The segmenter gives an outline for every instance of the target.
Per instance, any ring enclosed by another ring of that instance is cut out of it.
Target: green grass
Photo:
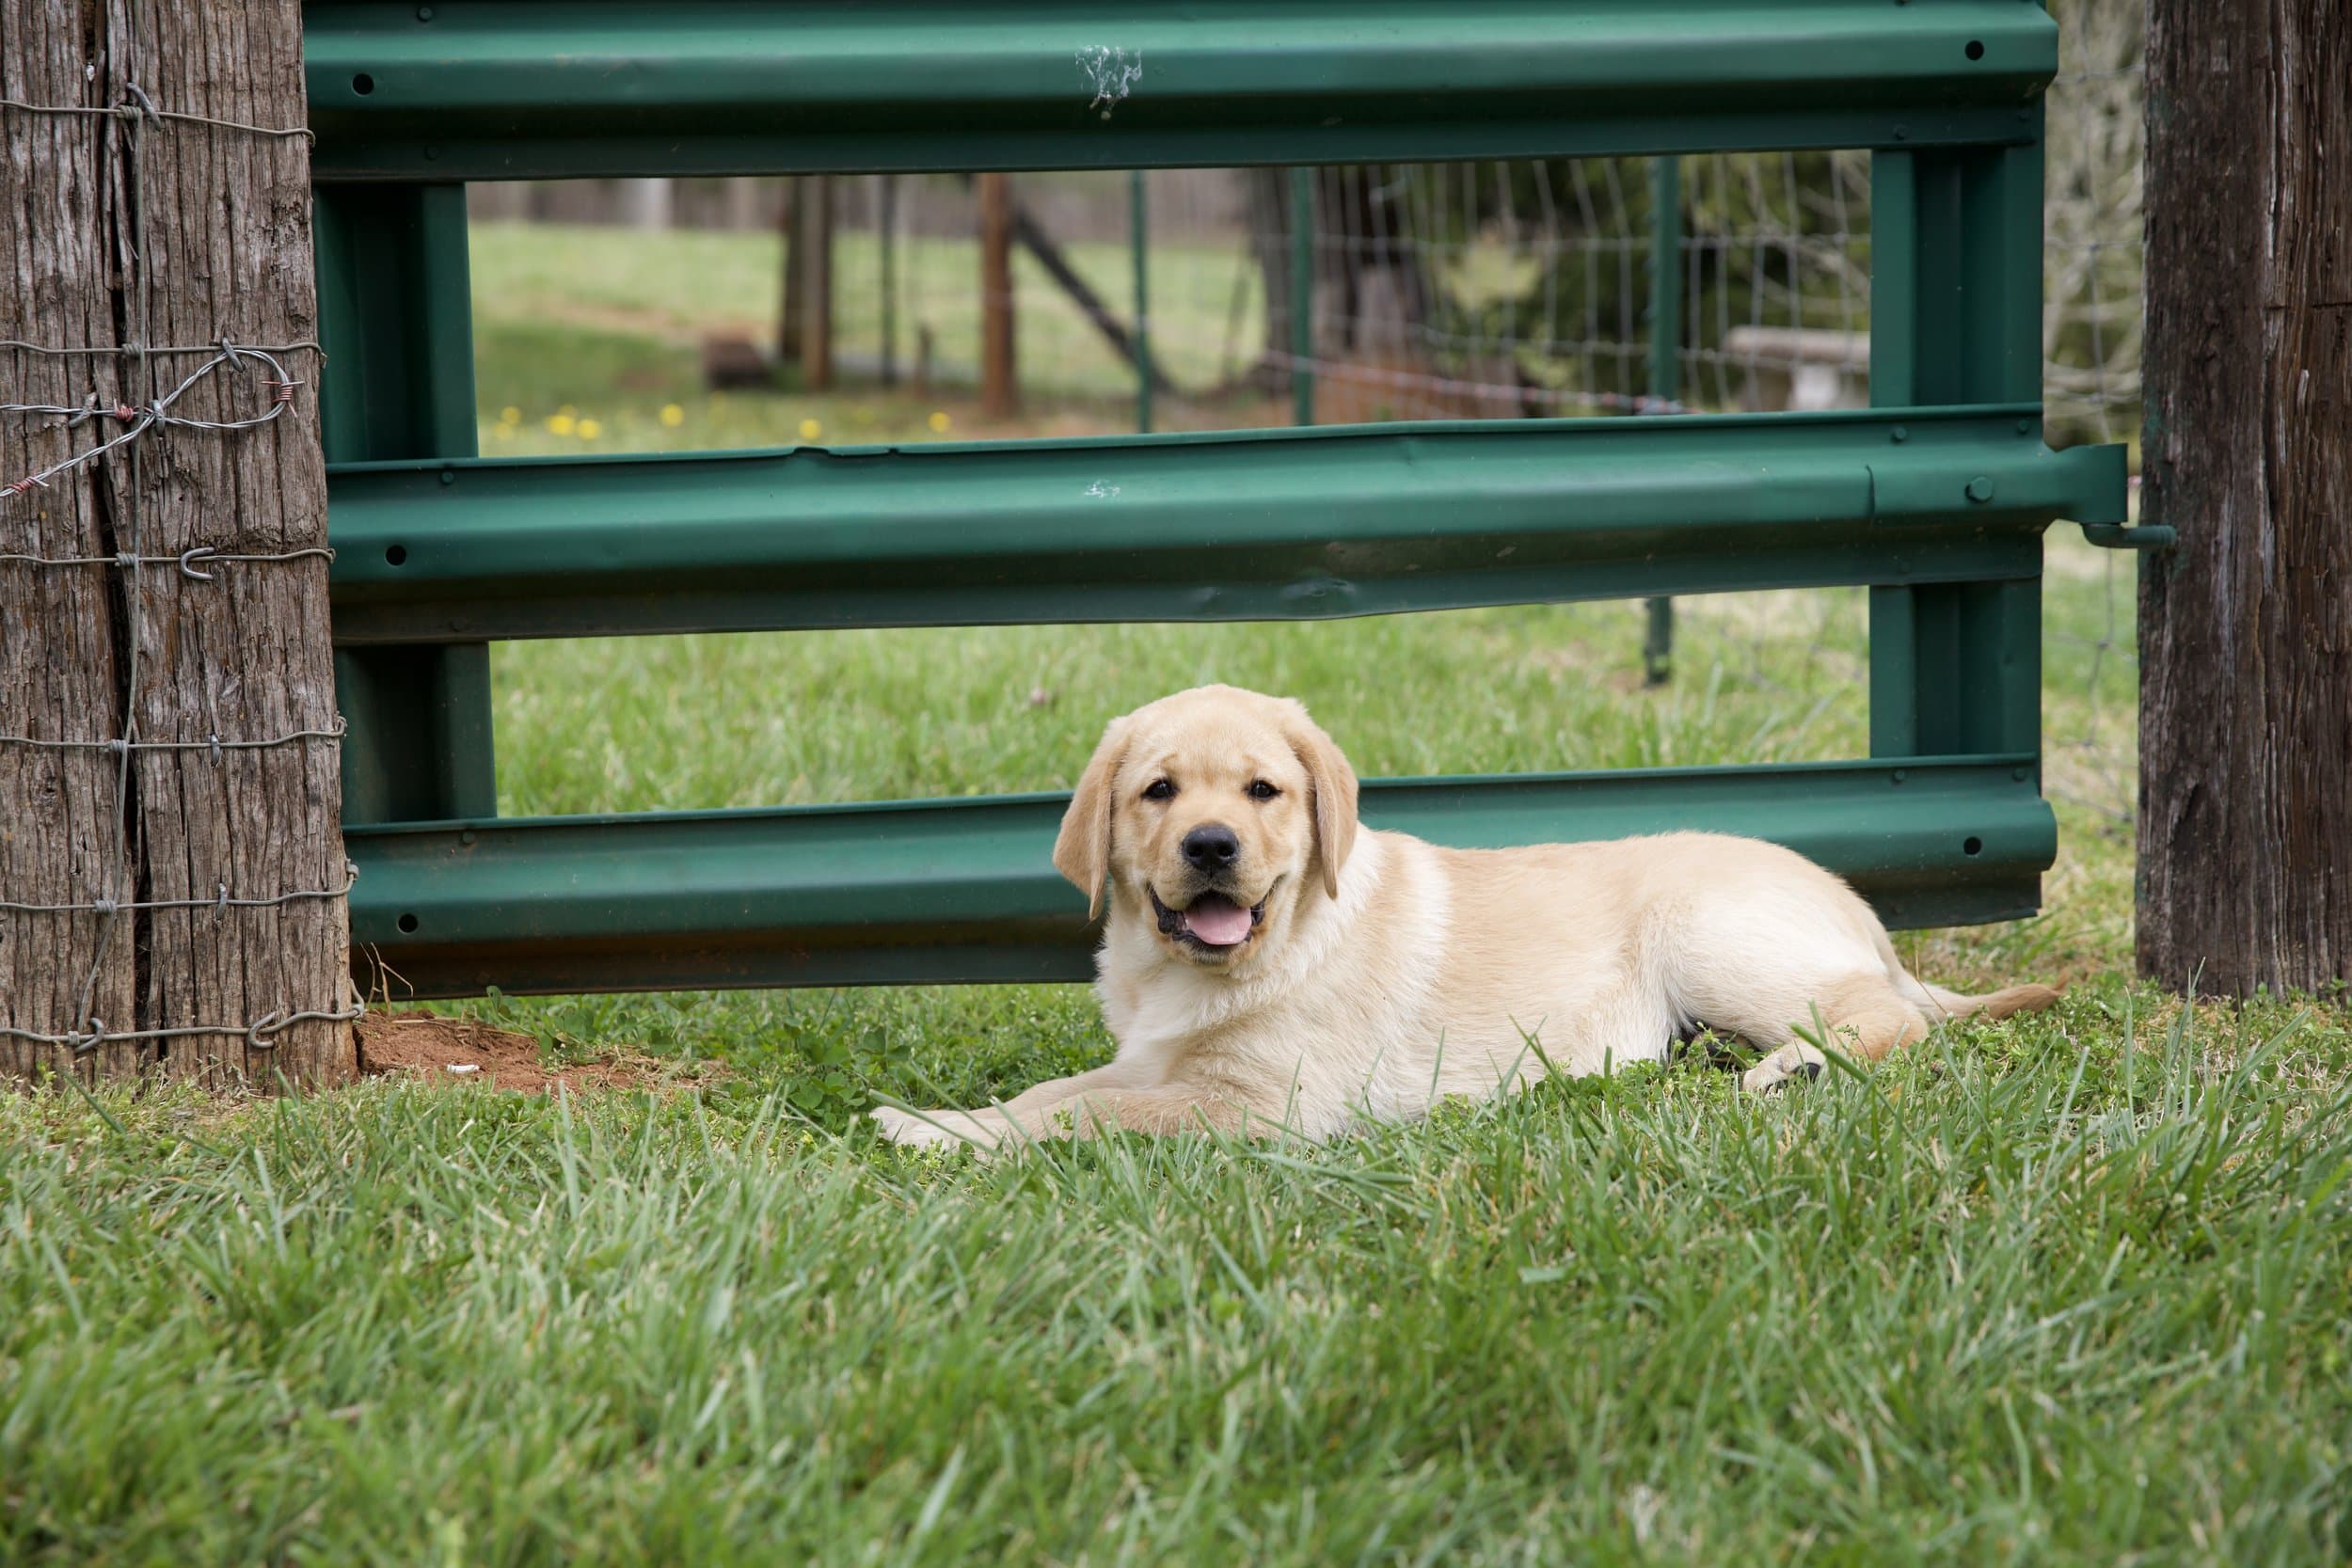
[[[2346,1031],[2268,1004],[2231,1019],[2134,1019],[2135,993],[2109,982],[2050,1022],[1953,1033],[1872,1076],[1759,1102],[1696,1062],[1472,1105],[1322,1148],[1124,1140],[986,1164],[812,1132],[759,1095],[548,1103],[386,1085],[224,1116],[174,1095],[105,1097],[119,1128],[66,1098],[0,1103],[1,1548],[12,1561],[566,1562],[1343,1562],[1654,1560],[2325,1562],[2344,1557],[2352,1228]]]
[[[692,1096],[603,1091],[554,1102],[387,1082],[302,1100],[216,1103],[170,1090],[0,1098],[0,1560],[317,1563],[1785,1561],[2343,1562],[2352,1424],[2352,1031],[2342,1009],[2280,999],[2189,1011],[2130,980],[2130,566],[2054,538],[2044,667],[2048,771],[2063,841],[2039,920],[1898,939],[1924,973],[1968,986],[2031,974],[2076,982],[2050,1015],[1949,1028],[1877,1071],[1758,1102],[1700,1059],[1472,1104],[1321,1148],[1117,1140],[993,1164],[876,1145],[858,1114],[879,1097],[971,1102],[1103,1057],[1110,1046],[1082,989],[994,988],[487,1000],[474,1006],[570,1059],[623,1048],[726,1064]],[[1067,784],[1108,715],[1176,686],[1220,677],[1305,696],[1369,773],[1832,758],[1864,749],[1862,599],[1840,592],[1683,600],[1677,680],[1638,687],[1639,609],[1609,604],[1281,627],[1020,628],[505,645],[496,662],[501,808],[511,813],[735,805]],[[690,294],[660,258],[609,273],[499,233],[477,249],[485,428],[509,401],[531,409],[497,451],[558,443],[540,422],[562,404],[671,446],[790,441],[801,419],[921,425],[928,409],[857,393],[699,400],[687,332],[713,297],[750,297],[762,274],[716,255]],[[593,286],[603,325],[530,320],[532,276]]]
[[[912,376],[918,328],[930,329],[938,375],[930,396],[860,388],[820,395],[783,388],[708,395],[701,389],[699,342],[706,334],[739,335],[763,345],[772,342],[783,249],[773,233],[663,232],[497,223],[475,226],[472,244],[484,451],[496,454],[707,449],[795,441],[803,420],[815,420],[825,441],[855,443],[1132,428],[1135,374],[1025,250],[1014,256],[1018,357],[1027,414],[1010,424],[981,426],[971,400],[979,333],[977,246],[970,239],[902,238],[898,246],[899,365]],[[1202,393],[1252,364],[1260,348],[1262,310],[1233,308],[1235,291],[1254,288],[1255,271],[1241,247],[1161,244],[1152,251],[1152,305],[1155,362],[1180,386]],[[835,241],[835,342],[846,361],[878,365],[882,343],[879,250],[871,233],[846,231]],[[1129,253],[1123,245],[1079,242],[1064,245],[1066,258],[1123,321],[1133,313]],[[1157,419],[1168,428],[1258,422],[1268,406],[1256,400],[1162,401]],[[598,422],[594,440],[548,429],[547,420],[565,406]],[[676,404],[681,421],[665,426],[657,416],[663,404]],[[933,430],[931,415],[948,413],[949,431]],[[502,425],[496,416],[509,406],[519,418]]]

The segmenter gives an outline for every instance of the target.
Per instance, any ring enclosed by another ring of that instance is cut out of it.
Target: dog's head
[[[1297,702],[1212,685],[1169,696],[1113,721],[1077,784],[1054,852],[1055,866],[1089,896],[1089,919],[1101,911],[1106,882],[1115,907],[1151,919],[1168,956],[1206,969],[1232,969],[1279,939],[1308,896],[1334,896],[1357,832],[1357,781],[1344,756]]]

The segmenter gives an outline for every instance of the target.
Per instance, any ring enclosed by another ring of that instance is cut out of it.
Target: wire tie
[[[207,582],[216,580],[214,574],[198,569],[192,562],[199,560],[208,560],[215,554],[214,547],[199,546],[184,550],[178,558],[179,569],[191,579]]]
[[[276,404],[290,405],[294,401],[294,388],[306,384],[299,380],[264,378],[264,384],[274,388],[273,401]]]
[[[86,1037],[67,1036],[67,1041],[74,1056],[84,1055],[97,1049],[107,1036],[103,1019],[93,1016],[87,1021],[91,1033]]]
[[[141,563],[140,557],[134,551],[125,550],[117,552],[114,558],[114,565],[124,570],[135,570]]]
[[[215,921],[225,914],[228,906],[229,893],[225,880],[216,882],[217,897],[211,912]]]
[[[127,737],[111,737],[103,742],[104,750],[119,758],[123,757],[129,750],[129,742]]]
[[[113,416],[122,422],[128,423],[138,418],[139,410],[130,404],[118,402],[113,410]]]
[[[273,1008],[261,1019],[254,1022],[246,1032],[246,1043],[251,1050],[269,1051],[276,1049],[276,1038],[263,1038],[264,1034],[273,1036],[285,1025],[278,1022],[279,1009]]]
[[[125,82],[125,92],[136,102],[136,112],[161,124],[161,113],[147,93],[134,82]]]
[[[211,762],[216,769],[222,765],[222,741],[216,731],[209,736]]]
[[[11,483],[6,486],[7,492],[19,496],[28,494],[35,488],[47,488],[46,483],[40,475],[32,475]]]

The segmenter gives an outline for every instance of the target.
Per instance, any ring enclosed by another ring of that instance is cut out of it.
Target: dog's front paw
[[[1777,1049],[1744,1074],[1741,1080],[1743,1090],[1760,1093],[1775,1090],[1793,1081],[1818,1079],[1826,1069],[1826,1059],[1820,1050],[1801,1041],[1793,1041]]]
[[[993,1147],[997,1137],[993,1131],[965,1112],[943,1109],[917,1112],[884,1106],[868,1113],[887,1141],[915,1147],[959,1144],[984,1148]]]

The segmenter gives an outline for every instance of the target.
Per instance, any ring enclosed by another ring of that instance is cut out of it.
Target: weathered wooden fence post
[[[2179,543],[2147,561],[2140,601],[2143,670],[2137,946],[2140,969],[2169,986],[2241,995],[2258,987],[2319,989],[2352,976],[2352,228],[2345,221],[2344,173],[2352,167],[2352,98],[2344,88],[2352,45],[2352,8],[2325,5],[2272,7],[2250,0],[2152,0],[2149,6],[2145,521],[2176,526]]]
[[[0,0],[0,176],[8,215],[0,227],[0,1076],[32,1077],[47,1069],[331,1084],[355,1072],[337,719],[328,628],[326,486],[319,435],[308,137],[297,0],[218,7]]]
[[[1017,349],[1016,312],[1011,267],[1014,223],[1010,176],[1001,173],[982,173],[977,180],[980,241],[981,343],[981,411],[984,418],[998,420],[1015,418],[1021,405],[1016,363]]]

